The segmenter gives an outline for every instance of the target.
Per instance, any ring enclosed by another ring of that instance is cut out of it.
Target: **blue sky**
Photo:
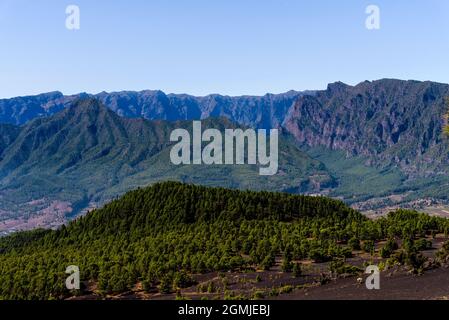
[[[200,95],[218,93],[230,95],[276,93],[290,90],[321,89],[331,82],[342,81],[350,84],[382,78],[428,80],[449,83],[449,0],[306,0],[70,0],[0,0],[0,98],[59,90],[66,94],[107,91],[158,89],[168,92]],[[79,5],[81,12],[81,30],[71,32],[65,28],[66,6],[71,4]],[[378,5],[381,11],[381,29],[373,31],[365,29],[365,8],[371,4]]]

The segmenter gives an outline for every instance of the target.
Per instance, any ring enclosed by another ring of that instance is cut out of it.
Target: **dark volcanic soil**
[[[369,290],[365,288],[365,283],[359,284],[356,278],[339,279],[326,285],[302,290],[297,290],[290,294],[282,295],[277,299],[290,300],[422,300],[449,299],[449,269],[443,268],[427,271],[421,276],[412,275],[402,271],[394,273],[390,271],[381,273],[381,290]]]
[[[179,289],[178,293],[160,294],[156,288],[150,292],[144,293],[141,284],[136,285],[131,291],[116,295],[103,296],[96,293],[96,283],[86,285],[88,289],[83,296],[70,298],[73,300],[90,300],[103,299],[126,300],[175,300],[179,293],[181,298],[196,300],[204,298],[211,300],[228,298],[232,299],[303,300],[449,300],[449,266],[445,264],[437,269],[425,270],[424,274],[419,276],[410,273],[410,268],[403,266],[395,266],[381,273],[380,284],[380,290],[368,290],[365,285],[365,280],[368,275],[364,275],[361,283],[357,282],[360,276],[341,277],[322,285],[322,280],[330,279],[329,274],[329,263],[314,263],[310,261],[301,261],[302,276],[294,278],[291,273],[283,273],[281,269],[282,258],[278,256],[274,267],[269,271],[260,271],[251,270],[220,273],[216,272],[192,276],[197,283],[189,288]],[[383,261],[378,256],[374,257],[360,251],[353,251],[354,256],[346,261],[349,265],[356,266],[363,271],[366,264],[378,264]],[[440,236],[432,240],[432,249],[421,252],[428,258],[433,259],[437,251],[448,238]],[[377,244],[376,253],[384,243],[383,242]],[[214,289],[208,290],[212,283]]]

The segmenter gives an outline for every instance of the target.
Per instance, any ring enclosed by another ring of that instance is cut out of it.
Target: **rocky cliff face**
[[[231,97],[219,95],[200,97],[183,94],[166,94],[160,91],[101,93],[94,96],[110,109],[123,117],[173,121],[205,119],[211,117],[226,117],[234,122],[257,128],[272,128],[283,127],[296,138],[300,144],[312,147],[323,146],[332,150],[342,150],[348,154],[365,157],[367,165],[384,166],[397,165],[406,173],[412,176],[431,176],[437,174],[445,174],[448,161],[448,141],[441,133],[445,122],[444,116],[447,111],[444,100],[449,94],[449,85],[438,83],[385,79],[377,81],[361,83],[353,87],[339,82],[328,85],[327,90],[311,92],[299,92],[293,91],[276,95]],[[75,99],[88,94],[65,96],[57,92],[37,96],[0,100],[0,123],[21,125],[35,118],[49,116],[71,105]],[[7,142],[0,142],[0,147]]]
[[[39,117],[44,117],[52,115],[68,107],[79,97],[87,96],[86,94],[82,94],[71,96],[65,96],[59,92],[52,92],[50,93],[46,93],[34,96],[20,97],[9,99],[4,99],[0,100],[0,123],[7,124],[21,125],[26,123],[29,121]]]
[[[426,175],[435,174],[435,170],[445,171],[448,161],[448,141],[441,132],[445,122],[444,116],[447,111],[444,98],[449,95],[449,85],[425,82],[390,80],[382,80],[373,82],[365,82],[353,87],[340,83],[335,83],[328,86],[327,90],[318,92],[314,95],[300,97],[291,109],[283,124],[295,137],[299,143],[309,146],[323,146],[335,150],[343,150],[349,155],[357,155],[366,157],[369,164],[386,166],[396,164],[409,174],[421,173]]]
[[[269,94],[262,96],[248,96],[234,97],[218,95],[211,95],[203,97],[196,97],[188,95],[179,95],[171,94],[167,95],[160,91],[144,91],[140,92],[101,93],[95,96],[107,106],[120,115],[127,117],[142,117],[146,119],[154,120],[158,119],[171,121],[182,120],[191,120],[204,119],[212,117],[226,117],[241,124],[257,128],[276,128],[280,126],[289,110],[297,99],[304,94],[312,94],[311,92],[303,93],[292,91],[280,95]]]
[[[277,128],[283,122],[288,111],[299,97],[304,94],[312,94],[312,92],[303,93],[292,91],[279,95],[269,94],[262,96],[247,96],[235,97],[216,95],[211,95],[203,97],[198,97],[187,95],[166,94],[161,91],[143,91],[139,92],[123,91],[125,92],[106,93],[104,92],[93,96],[121,116],[129,118],[144,118],[150,120],[165,120],[169,121],[205,119],[211,117],[226,117],[236,122],[256,128]],[[34,96],[0,100],[0,123],[22,125],[35,118],[49,116],[71,105],[77,98],[88,96],[84,94],[72,96],[64,96],[58,92]]]

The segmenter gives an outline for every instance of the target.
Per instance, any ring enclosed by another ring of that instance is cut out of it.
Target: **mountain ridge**
[[[50,209],[60,217],[62,212],[74,216],[92,206],[96,207],[130,190],[157,182],[167,180],[243,189],[258,189],[265,188],[275,191],[316,192],[326,186],[332,186],[335,182],[320,162],[311,158],[297,148],[292,137],[282,133],[279,142],[279,174],[273,177],[260,177],[257,166],[250,165],[232,166],[227,165],[207,166],[176,166],[170,163],[170,134],[174,129],[183,128],[191,132],[192,128],[192,121],[179,121],[173,122],[161,120],[132,119],[121,117],[96,99],[84,98],[77,101],[71,106],[50,117],[34,119],[22,127],[8,125],[4,128],[13,128],[13,133],[17,134],[0,154],[0,216],[4,220],[20,217],[33,217]],[[221,130],[241,127],[226,118],[210,118],[202,121],[203,128],[215,128]]]
[[[199,97],[186,94],[167,94],[159,90],[145,90],[141,91],[102,92],[97,94],[80,93],[75,95],[65,96],[60,92],[51,92],[38,95],[13,98],[0,100],[0,123],[22,125],[33,119],[52,115],[68,107],[77,99],[89,97],[97,99],[121,116],[129,118],[144,118],[150,120],[165,120],[169,121],[184,120],[198,120],[213,117],[226,116],[237,122],[254,127],[262,127],[268,129],[274,127],[279,127],[283,119],[282,117],[292,105],[298,96],[305,94],[313,94],[313,90],[301,92],[291,90],[285,93],[277,94],[266,94],[262,96],[230,96],[215,94]]]
[[[436,153],[442,155],[449,149],[448,140],[443,136],[444,118],[448,107],[445,103],[445,99],[449,94],[449,85],[430,82],[404,81],[388,79],[372,82],[364,82],[354,87],[338,84],[329,86],[326,91],[319,91],[313,96],[299,97],[283,124],[296,138],[299,143],[311,146],[325,146],[330,149],[343,150],[353,156],[364,156],[370,159],[371,164],[384,166],[397,165],[407,173],[413,175],[420,174],[425,176],[434,173],[435,168],[443,168],[449,159],[447,156],[436,158],[430,155]],[[439,162],[433,166],[430,162]]]
[[[267,188],[274,191],[286,191],[294,193],[319,193],[342,199],[347,203],[367,211],[404,205],[415,207],[416,201],[438,205],[448,203],[449,185],[449,139],[443,134],[448,106],[444,103],[449,93],[449,85],[427,81],[383,79],[375,81],[366,81],[353,86],[339,82],[331,83],[326,90],[299,93],[294,91],[279,95],[230,97],[217,95],[202,97],[166,94],[161,91],[102,93],[94,97],[85,93],[81,99],[95,99],[93,105],[107,105],[99,114],[93,110],[72,114],[73,118],[64,126],[64,117],[71,114],[71,107],[79,98],[73,95],[67,98],[56,92],[38,96],[37,100],[54,99],[40,106],[41,110],[58,111],[56,115],[37,117],[18,128],[4,123],[0,127],[0,170],[0,195],[6,204],[16,198],[25,203],[30,200],[19,193],[19,186],[25,185],[30,194],[40,195],[37,185],[48,184],[49,194],[66,193],[75,178],[82,177],[83,186],[95,184],[95,188],[81,187],[72,196],[78,200],[64,199],[64,203],[76,203],[78,207],[87,207],[91,200],[102,203],[128,190],[164,179],[215,186],[254,189]],[[263,182],[254,178],[251,168],[235,170],[223,167],[206,169],[199,173],[193,167],[173,168],[159,163],[168,163],[167,134],[174,126],[189,128],[192,120],[201,119],[223,129],[223,122],[252,128],[277,127],[284,134],[280,174]],[[99,170],[101,179],[93,182],[80,171],[80,167],[91,173],[94,167]],[[15,104],[14,112],[22,110],[22,115],[30,114],[19,108],[21,101],[29,102],[32,97],[26,97]],[[148,140],[161,141],[162,137],[165,143],[156,143],[152,152],[147,149]],[[119,165],[106,172],[103,167],[110,164]],[[157,168],[153,171],[141,170],[148,167]],[[0,109],[6,104],[0,100]],[[39,103],[35,101],[29,105],[35,106]],[[159,119],[149,121],[145,117]],[[43,197],[32,196],[31,200]],[[4,196],[6,188],[10,193]],[[103,184],[102,190],[96,188]]]

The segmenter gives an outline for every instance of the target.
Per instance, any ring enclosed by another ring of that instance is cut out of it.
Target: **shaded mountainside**
[[[264,96],[246,96],[236,97],[224,96],[216,94],[203,97],[197,97],[185,94],[166,94],[161,91],[152,91],[148,90],[139,92],[128,91],[108,93],[104,92],[96,95],[88,95],[97,99],[121,116],[129,118],[144,118],[150,120],[165,120],[169,121],[184,120],[196,120],[214,117],[226,117],[235,122],[257,128],[278,128],[282,122],[289,109],[299,96],[306,94],[312,94],[312,92],[298,92],[292,91],[282,94],[268,94]],[[49,116],[69,106],[78,98],[86,98],[87,94],[82,94],[71,96],[64,96],[58,92],[41,95],[0,100],[0,123],[6,123],[18,125],[22,125],[35,118]]]
[[[354,86],[349,86],[342,83],[330,84],[326,90],[317,92],[312,96],[300,97],[288,114],[283,124],[287,131],[292,134],[308,154],[324,163],[339,182],[339,187],[330,195],[341,197],[361,210],[366,211],[403,206],[413,208],[438,207],[446,205],[449,199],[449,140],[443,129],[446,123],[445,116],[448,110],[445,100],[449,93],[449,85],[430,82],[406,81],[385,79],[372,82],[367,81]],[[448,208],[440,208],[441,215],[446,213]]]
[[[211,95],[203,97],[196,97],[188,95],[181,95],[171,94],[167,95],[160,91],[144,91],[140,92],[131,92],[101,93],[94,96],[118,114],[127,117],[142,117],[148,119],[161,119],[170,121],[181,120],[189,120],[204,119],[212,117],[226,117],[241,124],[259,128],[278,128],[284,119],[285,115],[296,99],[304,93],[292,91],[279,95],[269,94],[262,96],[248,96],[234,97],[218,95]]]
[[[6,148],[15,140],[20,132],[20,128],[16,126],[12,125],[4,124],[0,124],[0,156]],[[2,158],[0,158],[1,162]]]
[[[74,196],[62,202],[84,208],[90,203],[100,203],[133,188],[164,179],[235,188],[262,189],[293,192],[314,192],[341,198],[363,211],[399,205],[421,208],[428,205],[446,205],[449,200],[449,180],[448,176],[449,142],[443,131],[447,107],[444,102],[449,93],[449,85],[438,83],[385,79],[351,86],[339,82],[329,85],[326,91],[292,92],[276,95],[231,97],[216,95],[202,97],[168,94],[158,91],[102,93],[94,96],[110,109],[127,120],[105,111],[90,117],[69,119],[67,110],[79,96],[87,97],[91,95],[64,96],[60,93],[51,93],[38,96],[0,100],[0,122],[16,124],[27,123],[22,129],[0,124],[0,175],[2,179],[0,193],[10,195],[3,198],[3,209],[26,212],[33,211],[34,203],[19,210],[15,204],[42,198],[41,186],[52,195],[66,193],[77,184],[79,190],[71,192]],[[268,179],[254,178],[254,170],[247,167],[208,167],[200,170],[196,167],[172,167],[168,165],[167,133],[179,120],[178,126],[190,126],[193,119],[205,119],[211,117],[223,117],[210,126],[219,126],[226,118],[239,125],[261,128],[280,127],[283,132],[280,174]],[[18,190],[24,184],[28,193],[25,197]],[[161,121],[145,122],[142,118]]]
[[[364,157],[366,165],[386,167],[390,165],[398,166],[407,175],[420,177],[438,174],[447,174],[446,165],[448,158],[448,142],[442,134],[442,127],[445,123],[444,116],[447,111],[444,100],[449,94],[449,85],[438,83],[384,79],[378,81],[361,83],[355,86],[350,86],[339,82],[329,85],[327,90],[321,91],[298,92],[292,91],[277,95],[231,97],[218,95],[199,97],[182,94],[166,94],[160,91],[123,92],[101,93],[93,96],[119,115],[128,118],[140,118],[173,121],[225,117],[238,124],[259,128],[274,128],[283,127],[296,138],[299,143],[311,147],[325,147],[330,150],[340,150],[351,156]],[[38,117],[49,116],[71,105],[78,96],[87,97],[87,93],[68,97],[56,92],[37,96],[0,100],[0,123],[6,123],[20,125]]]
[[[300,97],[290,112],[284,123],[289,132],[293,134],[300,143],[313,147],[324,146],[332,150],[343,150],[349,155],[367,157],[369,163],[386,167],[393,164],[399,166],[406,174],[433,175],[448,172],[449,141],[443,136],[444,116],[448,110],[444,100],[449,94],[449,85],[427,82],[388,80],[381,80],[373,82],[365,82],[353,87],[340,83],[331,84],[326,91],[319,91],[313,96]]]
[[[71,96],[65,96],[59,92],[51,92],[34,96],[30,96],[7,99],[0,99],[0,123],[19,125],[25,124],[27,122],[39,117],[44,117],[52,115],[62,110],[71,105],[78,98],[86,96],[86,94],[82,94]]]
[[[377,81],[360,83],[354,87],[339,82],[329,85],[327,90],[321,91],[298,92],[292,91],[277,95],[231,97],[218,95],[199,97],[182,94],[166,94],[160,91],[123,92],[101,93],[93,96],[122,117],[174,121],[225,117],[239,124],[259,128],[274,128],[283,127],[296,138],[299,143],[311,147],[325,147],[330,150],[340,150],[351,156],[364,157],[366,165],[387,167],[391,165],[399,166],[406,175],[413,177],[433,176],[437,174],[445,174],[448,160],[448,142],[442,134],[447,108],[443,100],[449,95],[449,85],[439,83],[385,79]],[[0,123],[23,124],[37,117],[48,116],[68,107],[79,96],[84,97],[88,95],[66,96],[56,92],[37,96],[0,100]]]
[[[312,159],[296,147],[293,138],[287,135],[281,135],[279,146],[279,173],[273,177],[259,176],[258,166],[243,165],[235,166],[175,166],[171,164],[169,157],[172,144],[169,138],[172,131],[177,128],[184,128],[191,131],[192,121],[172,122],[122,118],[96,100],[91,98],[79,100],[70,107],[50,117],[37,119],[20,128],[12,126],[4,126],[11,129],[11,139],[8,139],[0,158],[0,188],[2,220],[23,217],[29,220],[34,216],[55,214],[55,209],[60,216],[62,212],[74,215],[91,206],[97,206],[129,190],[163,180],[170,180],[197,183],[205,185],[245,189],[300,192],[315,192],[333,186],[335,182],[320,162]],[[237,126],[225,118],[203,120],[204,129],[211,127],[223,130]],[[36,225],[47,225],[37,220]]]

